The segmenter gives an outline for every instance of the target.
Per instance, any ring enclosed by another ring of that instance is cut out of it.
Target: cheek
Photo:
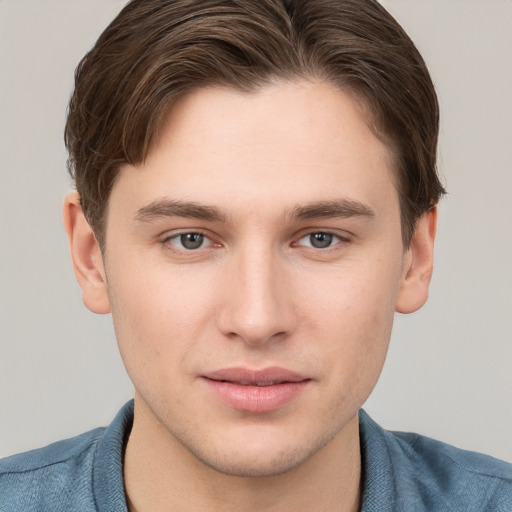
[[[308,318],[322,320],[319,324],[338,326],[344,330],[364,333],[390,326],[394,313],[395,304],[400,282],[401,270],[401,261],[397,257],[382,261],[376,258],[368,258],[346,262],[342,265],[334,267],[327,267],[321,272],[309,273],[310,278],[304,278],[301,286],[302,304],[309,309]],[[305,272],[303,276],[309,274]]]
[[[155,266],[140,264],[117,269],[109,276],[108,285],[113,321],[120,352],[126,368],[136,387],[140,379],[160,380],[164,382],[174,377],[179,369],[187,367],[186,361],[209,326],[212,314],[208,309],[212,307],[211,286],[203,285],[202,279],[190,279],[182,273],[172,273],[163,265]],[[144,272],[137,271],[144,267]]]
[[[346,389],[371,388],[378,377],[385,359],[392,328],[395,304],[400,279],[401,263],[397,258],[388,260],[388,264],[374,260],[367,264],[355,264],[331,273],[327,286],[318,286],[319,280],[309,283],[307,295],[302,302],[310,305],[309,313],[305,317],[310,321],[309,330],[316,334],[315,338],[322,346],[327,361],[332,367],[330,374],[335,379],[350,380],[353,385],[344,387]]]

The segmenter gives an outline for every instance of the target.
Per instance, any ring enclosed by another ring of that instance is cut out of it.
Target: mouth
[[[270,412],[281,408],[299,397],[313,379],[280,367],[270,367],[262,370],[251,370],[243,368],[227,368],[208,373],[202,376],[203,379],[215,396],[230,407],[242,411],[254,413]]]
[[[263,387],[276,385],[285,383],[287,381],[266,381],[262,382],[254,381],[233,381],[221,380],[218,382],[231,382],[238,385],[243,386],[254,386]]]

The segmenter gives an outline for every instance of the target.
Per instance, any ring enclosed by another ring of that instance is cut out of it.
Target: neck
[[[361,464],[357,415],[324,447],[294,469],[284,474],[267,477],[242,477],[223,474],[205,465],[179,443],[149,411],[146,405],[136,400],[134,423],[126,449],[124,461],[124,478],[128,505],[131,512],[181,512],[199,510],[219,511],[234,510],[241,512],[294,512],[298,510],[320,512],[355,512],[359,511]]]

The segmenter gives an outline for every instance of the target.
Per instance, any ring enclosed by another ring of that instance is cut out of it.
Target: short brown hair
[[[212,85],[227,86],[250,92],[276,79],[291,80],[301,78],[326,80],[361,100],[371,119],[372,129],[392,150],[395,157],[401,209],[402,234],[405,247],[409,245],[417,218],[437,204],[444,191],[436,170],[436,157],[439,117],[437,97],[424,61],[411,40],[391,15],[376,0],[131,0],[101,35],[93,48],[81,61],[76,71],[74,92],[70,102],[64,140],[69,152],[68,168],[75,181],[85,215],[103,248],[105,237],[105,222],[110,194],[120,165],[142,163],[174,102],[193,90]]]

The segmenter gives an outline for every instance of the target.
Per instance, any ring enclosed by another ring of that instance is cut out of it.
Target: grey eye
[[[193,250],[202,247],[204,240],[204,235],[197,233],[188,233],[179,235],[179,241],[183,248],[189,250]]]
[[[333,234],[320,232],[318,233],[314,233],[309,235],[309,242],[312,247],[320,249],[330,247],[332,244],[334,238]]]

